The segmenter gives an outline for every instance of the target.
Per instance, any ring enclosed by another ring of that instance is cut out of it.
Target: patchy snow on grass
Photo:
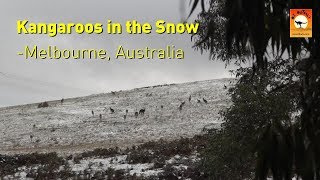
[[[49,108],[37,108],[37,104],[24,105],[12,107],[0,108],[0,153],[5,154],[39,152],[55,152],[69,154],[97,148],[108,148],[117,146],[123,148],[162,138],[166,140],[171,140],[183,137],[192,137],[208,127],[219,126],[221,120],[218,112],[222,109],[230,105],[230,99],[227,95],[227,89],[223,86],[231,87],[233,79],[222,79],[197,82],[149,87],[111,93],[100,94],[83,97],[69,99],[65,99],[63,104],[58,101],[49,102]],[[139,112],[140,109],[145,109],[145,113],[135,116],[135,112]],[[182,102],[185,102],[181,110],[178,109]],[[113,114],[109,108],[115,109]],[[102,118],[99,117],[100,113]]]
[[[113,157],[103,158],[99,158],[93,157],[81,159],[77,164],[74,160],[68,160],[66,165],[60,166],[57,171],[60,172],[67,170],[74,173],[79,175],[85,173],[83,172],[88,172],[92,175],[98,172],[106,172],[111,169],[114,170],[123,170],[127,174],[132,176],[145,177],[156,177],[160,174],[164,172],[164,166],[171,166],[178,171],[184,171],[188,169],[188,165],[181,164],[184,161],[195,162],[195,159],[200,160],[197,153],[194,153],[188,157],[184,157],[179,155],[176,155],[167,160],[165,164],[162,168],[154,168],[154,163],[142,163],[132,164],[128,163],[127,159],[127,155],[118,155]],[[8,175],[2,178],[5,180],[17,179],[24,180],[30,180],[33,178],[27,178],[28,173],[37,170],[44,165],[33,165],[28,167],[24,166],[18,168],[17,172],[13,175]]]

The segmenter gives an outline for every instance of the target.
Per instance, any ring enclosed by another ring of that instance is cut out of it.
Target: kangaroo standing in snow
[[[139,114],[144,115],[145,111],[145,107],[144,109],[140,109]]]
[[[110,106],[111,115],[112,114],[114,113],[114,108],[113,110]]]
[[[203,100],[206,104],[208,103],[206,99],[204,97]]]
[[[182,102],[179,107],[179,111],[182,111],[182,109],[185,104],[185,102]]]
[[[227,87],[228,86],[224,85],[224,89],[227,89]]]

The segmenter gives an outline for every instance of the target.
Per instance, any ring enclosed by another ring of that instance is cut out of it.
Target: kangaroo
[[[99,114],[99,117],[101,121],[102,119],[102,114]]]
[[[179,110],[180,112],[185,104],[185,102],[182,102],[179,107]]]
[[[206,104],[208,103],[206,99],[204,97],[203,100]]]
[[[94,116],[94,111],[93,110],[91,111],[93,118]]]
[[[145,111],[145,107],[144,109],[140,109],[139,114],[144,115]]]
[[[191,94],[189,97],[189,103],[191,100]]]

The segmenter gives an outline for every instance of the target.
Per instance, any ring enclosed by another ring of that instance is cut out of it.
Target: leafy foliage
[[[299,7],[314,9],[314,23],[319,24],[319,3],[315,3],[311,1],[301,1],[257,0],[241,0],[237,1],[231,0],[208,0],[210,6],[206,12],[204,7],[202,12],[200,13],[198,21],[203,24],[202,29],[197,35],[196,47],[202,50],[208,50],[220,57],[222,48],[234,58],[236,54],[238,58],[243,59],[245,55],[250,55],[255,60],[257,68],[262,69],[267,68],[267,60],[272,60],[271,55],[273,58],[278,57],[288,56],[294,59],[298,59],[303,51],[311,52],[316,55],[315,45],[319,45],[319,35],[315,35],[315,38],[308,38],[310,39],[300,38],[290,39],[289,34],[289,17],[288,15],[290,8]],[[193,7],[197,5],[200,1],[193,1]],[[315,32],[319,32],[319,27],[315,27]],[[205,4],[205,0],[201,0],[201,4]],[[222,41],[218,46],[216,41]],[[271,49],[271,54],[269,49]]]
[[[217,31],[215,26],[209,23],[217,17],[210,16],[200,19],[205,24],[199,34],[196,46],[202,50],[210,50],[210,53],[215,53],[220,54],[226,52],[230,54],[237,52],[237,56],[241,59],[246,51],[251,55],[251,58],[254,62],[250,80],[246,82],[258,90],[263,87],[264,81],[254,84],[250,82],[257,78],[265,80],[266,72],[272,72],[273,65],[277,65],[277,60],[287,57],[293,68],[289,77],[296,77],[296,83],[289,82],[277,87],[274,91],[276,95],[280,89],[287,89],[291,90],[293,84],[299,92],[296,96],[296,107],[302,108],[298,119],[287,116],[286,109],[280,109],[284,112],[274,112],[282,102],[281,98],[276,96],[269,99],[274,101],[260,102],[257,105],[269,107],[272,113],[265,111],[258,112],[256,118],[252,123],[258,124],[260,118],[265,116],[269,123],[257,125],[260,128],[264,127],[259,136],[256,150],[257,154],[256,179],[266,179],[270,169],[274,179],[290,179],[293,174],[297,175],[303,179],[320,179],[320,93],[320,52],[318,49],[320,45],[320,2],[316,1],[303,1],[295,0],[291,1],[269,0],[225,0],[222,15],[226,19],[224,28]],[[289,8],[304,8],[313,9],[313,38],[298,38],[290,39],[289,34]],[[237,117],[243,120],[238,125],[234,120],[226,123],[237,128],[245,123],[243,121],[250,121],[250,115],[244,113]],[[217,51],[217,43],[210,40],[217,37],[218,32],[225,32],[223,42],[219,44],[222,49]],[[207,14],[211,12],[218,13],[210,10],[216,0],[209,0],[210,7],[208,11],[200,14]],[[234,103],[242,110],[248,110],[245,105]],[[242,79],[249,75],[245,72],[240,72],[239,75]],[[226,119],[234,113],[231,111],[223,115]],[[249,98],[247,103],[250,104],[254,103],[256,99]],[[269,85],[279,82],[275,77]],[[280,74],[278,78],[287,78],[286,74]],[[245,92],[239,91],[238,97]],[[274,117],[273,113],[281,113]],[[284,122],[292,122],[290,123],[284,123],[283,119],[288,119]],[[196,5],[200,1],[193,1]],[[287,95],[292,94],[288,90]],[[203,4],[206,1],[200,0]],[[261,90],[259,94],[264,94]]]
[[[226,38],[226,30],[225,32],[227,20],[224,15],[225,0],[216,0],[214,1],[210,1],[211,4],[209,9],[207,11],[203,11],[198,15],[198,19],[195,21],[201,24],[197,34],[193,35],[191,40],[195,42],[194,48],[201,51],[202,54],[205,51],[209,51],[211,59],[215,60],[216,59],[223,61],[227,64],[230,64],[232,60],[238,64],[246,62],[250,53],[249,49],[241,48],[238,49],[234,46],[228,50],[226,47],[227,45],[225,40]],[[241,54],[241,56],[238,55]]]
[[[281,151],[284,149],[289,149],[292,144],[290,133],[292,123],[300,121],[292,116],[299,110],[297,94],[299,94],[298,83],[294,80],[296,77],[293,69],[288,60],[279,59],[277,63],[268,66],[269,70],[264,72],[261,76],[252,76],[253,68],[240,68],[234,72],[237,76],[241,76],[238,82],[234,87],[230,89],[230,93],[233,104],[221,113],[225,121],[221,130],[216,131],[212,134],[209,148],[204,152],[205,160],[205,164],[213,178],[222,179],[241,179],[252,178],[256,163],[260,166],[266,165],[266,168],[259,168],[256,170],[265,169],[267,174],[269,169],[268,162],[274,160],[276,164],[281,163],[286,164],[286,167],[292,167],[289,160],[290,154],[286,154],[287,151]],[[277,134],[276,139],[279,140],[277,145],[272,144],[273,138],[269,138],[270,133],[266,133],[266,130]],[[266,154],[262,153],[255,154],[254,151],[265,151],[270,152],[269,156],[265,157]],[[269,148],[274,148],[281,153],[271,151]],[[295,119],[295,122],[291,121]]]

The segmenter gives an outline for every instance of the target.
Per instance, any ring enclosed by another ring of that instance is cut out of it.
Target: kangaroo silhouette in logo
[[[303,24],[307,24],[307,22],[295,21],[296,24],[300,26],[301,29],[303,27],[301,25]]]

